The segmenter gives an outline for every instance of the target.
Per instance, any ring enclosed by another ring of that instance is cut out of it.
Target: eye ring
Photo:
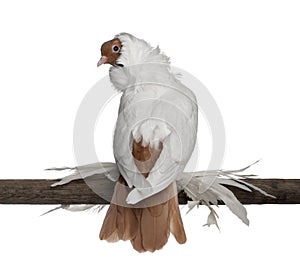
[[[112,48],[112,52],[114,53],[118,53],[120,49],[119,46],[115,45],[113,45]]]

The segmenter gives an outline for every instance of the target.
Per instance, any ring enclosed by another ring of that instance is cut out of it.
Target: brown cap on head
[[[116,65],[116,61],[120,55],[120,52],[122,45],[119,39],[115,38],[102,44],[101,49],[101,54],[102,56],[100,60],[98,61],[97,66],[98,67],[103,64],[107,64]]]

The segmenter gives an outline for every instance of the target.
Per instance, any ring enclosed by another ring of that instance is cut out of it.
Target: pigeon
[[[121,93],[118,116],[114,132],[113,143],[113,151],[117,167],[120,174],[115,186],[113,195],[100,232],[100,239],[115,242],[121,240],[129,240],[136,251],[140,252],[153,252],[164,247],[167,242],[171,233],[180,245],[186,242],[186,236],[178,204],[176,180],[180,178],[193,152],[195,146],[197,135],[198,111],[197,100],[193,92],[180,81],[180,76],[172,70],[169,57],[162,52],[159,47],[153,47],[144,40],[127,33],[121,33],[101,45],[101,57],[97,64],[97,68],[105,63],[110,65],[109,74],[110,80],[115,90]]]
[[[70,169],[71,173],[51,185],[52,187],[64,185],[83,178],[87,181],[91,180],[108,194],[112,194],[109,208],[104,219],[100,234],[100,239],[115,242],[119,240],[129,240],[136,251],[141,252],[153,252],[164,247],[171,232],[179,244],[186,243],[186,236],[178,205],[177,191],[183,191],[187,195],[189,212],[196,206],[205,205],[210,211],[205,225],[209,226],[214,225],[218,228],[218,216],[212,205],[217,206],[221,200],[244,224],[249,225],[246,209],[231,190],[226,187],[230,186],[249,192],[255,190],[268,197],[275,197],[247,181],[257,175],[243,173],[247,169],[256,164],[259,160],[241,169],[235,170],[224,170],[220,169],[200,171],[189,171],[186,165],[194,149],[197,135],[198,110],[197,99],[191,90],[181,83],[182,75],[173,71],[168,57],[157,48],[153,48],[145,41],[127,33],[121,33],[101,46],[101,57],[96,66],[110,64],[109,76],[112,84],[116,90],[122,93],[114,135],[113,150],[116,162],[99,162],[71,167],[53,167],[46,170],[62,171]],[[70,211],[101,210],[104,206],[86,205],[62,205],[43,214],[47,214],[55,210],[62,209]]]

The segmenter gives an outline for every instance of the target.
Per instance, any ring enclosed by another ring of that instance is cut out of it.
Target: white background
[[[148,1],[116,1],[1,1],[0,8],[1,40],[0,45],[0,119],[1,123],[0,158],[1,169],[0,178],[52,178],[58,175],[46,173],[43,169],[51,166],[74,165],[72,142],[73,124],[77,109],[84,95],[97,81],[108,73],[108,66],[96,68],[101,44],[119,32],[126,31],[146,40],[154,46],[158,44],[165,53],[170,56],[173,64],[195,75],[210,91],[218,103],[225,122],[227,139],[226,152],[223,169],[239,168],[261,158],[262,162],[250,171],[264,177],[299,177],[300,130],[299,126],[300,56],[300,5],[298,1]],[[162,266],[179,269],[197,268],[202,269],[299,269],[299,206],[292,205],[264,206],[247,206],[251,227],[245,226],[224,207],[219,207],[221,233],[215,228],[202,227],[206,222],[207,210],[202,207],[185,216],[186,208],[182,210],[188,241],[185,245],[179,246],[172,237],[161,252],[137,254],[126,241],[111,245],[97,239],[105,211],[98,215],[58,211],[43,217],[38,216],[52,206],[10,206],[0,205],[0,269],[97,269],[104,268],[157,269]],[[107,124],[96,127],[98,150],[104,160],[112,160],[111,143],[112,130],[117,108],[117,99],[106,112]],[[204,128],[199,127],[199,141],[204,153],[209,153]]]

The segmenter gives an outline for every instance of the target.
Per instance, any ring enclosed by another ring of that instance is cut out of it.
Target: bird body
[[[275,198],[261,189],[245,181],[250,175],[244,173],[251,165],[239,170],[216,170],[192,172],[183,172],[186,165],[194,149],[197,135],[197,101],[194,95],[187,87],[182,84],[170,66],[169,58],[158,49],[151,47],[148,43],[129,34],[121,33],[111,40],[104,43],[101,48],[102,56],[97,65],[108,64],[112,65],[109,73],[111,81],[116,90],[122,92],[117,122],[115,127],[113,148],[116,163],[106,162],[100,162],[72,167],[50,168],[50,170],[62,170],[71,169],[72,173],[51,186],[64,185],[75,180],[92,180],[95,189],[95,178],[101,189],[105,186],[113,195],[100,232],[100,239],[112,242],[120,240],[130,240],[134,249],[140,252],[160,250],[167,242],[171,232],[179,244],[185,243],[186,237],[178,205],[177,190],[182,190],[187,194],[189,211],[200,203],[206,205],[210,211],[206,225],[218,225],[217,220],[218,216],[211,205],[218,205],[218,201],[223,201],[233,213],[248,225],[247,211],[231,190],[225,186],[230,186],[250,192],[254,189],[264,195]],[[64,205],[60,208],[78,211],[78,207]],[[79,209],[89,209],[90,205],[86,205]]]
[[[173,233],[179,243],[184,243],[186,239],[178,205],[176,181],[182,173],[194,149],[197,133],[197,101],[191,90],[184,86],[172,71],[168,57],[162,53],[159,48],[154,48],[144,41],[126,33],[121,33],[112,40],[103,44],[101,50],[102,56],[97,65],[108,63],[112,65],[109,73],[111,81],[116,90],[122,92],[117,122],[115,127],[113,148],[117,166],[121,174],[118,182],[115,187],[113,198],[102,227],[99,238],[111,241],[130,240],[134,248],[139,251],[154,251],[163,247],[167,241],[170,233]]]

